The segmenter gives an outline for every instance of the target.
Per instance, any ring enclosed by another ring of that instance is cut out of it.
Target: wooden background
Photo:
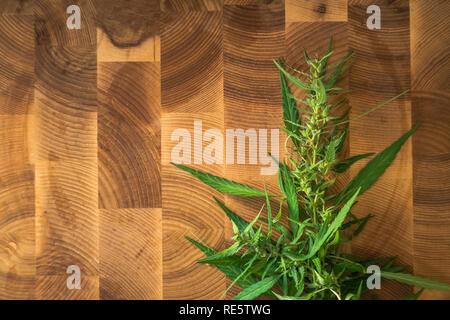
[[[194,263],[202,255],[182,237],[194,234],[216,248],[222,247],[230,236],[230,227],[212,199],[214,195],[248,219],[254,216],[262,203],[261,198],[249,201],[219,194],[169,165],[172,147],[171,134],[176,128],[187,128],[192,135],[194,120],[202,120],[203,129],[276,128],[281,126],[281,105],[278,73],[270,59],[284,56],[293,66],[304,67],[302,49],[322,53],[331,34],[335,40],[335,60],[351,49],[355,51],[356,63],[341,85],[352,90],[349,96],[354,116],[410,87],[411,93],[378,111],[351,124],[346,154],[351,155],[382,150],[420,119],[422,126],[403,148],[391,167],[372,189],[360,198],[357,215],[375,214],[366,229],[352,244],[351,251],[367,256],[397,255],[415,274],[450,283],[450,171],[449,106],[450,2],[446,0],[166,0],[159,1],[141,0],[1,0],[0,5],[0,299],[211,299],[219,297],[229,282],[214,268]],[[260,165],[198,164],[194,167],[241,182],[261,187],[263,178],[259,173]],[[407,286],[386,282],[381,291],[369,293],[382,298],[400,298],[412,292]],[[65,9],[72,4],[80,5],[82,12],[82,30],[67,30]],[[66,267],[78,264],[82,273],[82,290],[67,290]],[[366,9],[371,3],[381,6],[381,30],[368,30]],[[424,298],[450,298],[448,293],[425,291]],[[276,191],[276,176],[265,176],[269,190]],[[356,174],[359,168],[355,166],[349,176]]]

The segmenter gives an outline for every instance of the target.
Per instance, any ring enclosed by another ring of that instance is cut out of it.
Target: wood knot
[[[315,11],[322,14],[326,13],[326,5],[324,4],[320,4]]]

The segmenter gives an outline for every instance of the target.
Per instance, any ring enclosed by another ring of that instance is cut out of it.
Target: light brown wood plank
[[[98,202],[97,151],[97,66],[95,36],[89,26],[90,13],[92,13],[87,1],[80,4],[85,14],[81,30],[69,33],[65,23],[67,16],[63,1],[49,3],[37,0],[35,9],[36,25],[35,73],[36,79],[34,100],[32,111],[32,132],[30,140],[31,157],[35,167],[36,219],[36,297],[42,299],[53,299],[98,298]],[[77,292],[67,289],[66,282],[68,275],[65,270],[71,265],[77,265],[81,271],[81,282],[86,281],[86,290]]]
[[[409,8],[408,1],[398,1],[390,3],[383,1],[377,2],[381,9],[382,21],[380,30],[369,30],[366,26],[366,8],[374,2],[351,0],[348,9],[350,37],[350,48],[355,52],[355,63],[350,74],[350,102],[352,106],[351,118],[388,99],[408,89],[410,84],[409,21]],[[360,203],[355,208],[353,213],[360,217],[370,214],[375,216],[367,225],[363,233],[352,241],[352,252],[364,256],[398,256],[397,263],[412,265],[413,261],[412,167],[411,154],[411,139],[404,146],[391,166],[373,187],[361,197]],[[371,114],[350,123],[350,156],[370,152],[380,152],[411,128],[411,104],[407,95]],[[385,299],[401,298],[411,293],[411,287],[387,281],[382,284],[382,290],[369,292],[368,296],[376,295]],[[354,177],[367,161],[356,164],[350,168],[350,174]]]
[[[33,167],[28,163],[27,136],[27,115],[0,115],[0,246],[0,299],[31,299],[35,298],[34,285],[34,279],[36,270],[35,257],[35,221],[34,212],[35,208],[34,177]]]
[[[162,230],[161,209],[109,209],[100,211],[100,299],[131,299],[135,300],[148,299],[162,299]]]
[[[449,91],[450,87],[449,72],[450,68],[449,49],[450,38],[447,31],[450,26],[450,21],[448,14],[450,7],[448,1],[419,1],[412,1],[410,5],[411,21],[411,58],[412,112],[413,122],[421,121],[421,128],[413,135],[413,163],[414,181],[413,190],[414,212],[414,272],[419,275],[443,282],[450,283],[450,276],[448,269],[450,262],[450,237],[448,231],[450,227],[450,188],[449,184],[450,160],[450,118],[448,110],[450,103]],[[450,299],[450,293],[431,290],[426,290],[421,298],[428,299]]]
[[[170,12],[162,15],[161,20],[161,74],[162,108],[163,112],[217,112],[223,110],[223,69],[222,46],[222,12],[196,12],[176,13]]]
[[[80,289],[73,289],[71,290],[67,288],[67,278],[71,275],[46,275],[44,276],[36,276],[36,299],[43,300],[99,300],[99,276],[82,276],[80,285]]]
[[[63,161],[40,161],[35,164],[36,174],[36,241],[37,275],[65,275],[68,266],[75,265],[80,267],[82,275],[97,276],[98,264],[98,218],[96,161],[76,161],[67,160]]]
[[[100,208],[148,208],[161,207],[160,167],[160,104],[159,63],[150,63],[128,62],[124,63],[101,63],[99,67],[99,77],[98,81],[99,95],[98,139],[99,175],[99,202]]]
[[[308,22],[331,21],[347,21],[347,6],[348,0],[329,0],[325,1],[321,0],[285,0],[286,8],[286,23],[295,22]]]
[[[163,298],[172,300],[185,299],[219,299],[222,294],[225,290],[225,278],[224,274],[214,267],[203,264],[198,264],[196,261],[204,257],[204,254],[183,237],[188,236],[198,241],[200,239],[216,250],[223,248],[223,228],[219,229],[203,229],[195,231],[192,234],[188,229],[177,231],[163,231]]]
[[[161,29],[161,61],[162,117],[162,155],[163,171],[162,175],[163,239],[163,299],[218,299],[225,288],[225,277],[218,270],[195,263],[203,254],[183,237],[189,236],[198,240],[197,236],[217,250],[222,248],[224,215],[211,196],[215,196],[223,201],[223,195],[200,182],[190,175],[169,164],[171,161],[178,162],[173,156],[186,156],[184,164],[219,176],[223,175],[223,163],[205,164],[202,154],[204,150],[200,150],[200,157],[194,155],[194,145],[200,145],[203,149],[208,145],[203,139],[203,134],[211,128],[223,132],[223,69],[222,46],[222,12],[205,12],[219,10],[212,1],[207,3],[168,1],[162,4]],[[178,135],[180,130],[186,130],[189,141],[184,141],[191,149],[180,152],[176,152],[176,147],[181,141]],[[201,123],[200,133],[194,134],[194,122]],[[214,286],[206,285],[214,282]]]
[[[30,106],[33,102],[34,76],[34,21],[32,16],[26,16],[9,15],[0,17],[0,70],[2,70],[0,76],[0,114],[26,114]]]

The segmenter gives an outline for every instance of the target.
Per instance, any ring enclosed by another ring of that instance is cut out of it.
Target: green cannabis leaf
[[[240,196],[251,197],[265,197],[265,193],[252,187],[232,181],[206,173],[196,170],[190,168],[180,164],[170,163],[173,165],[191,174],[204,183],[213,188],[217,190],[222,192]]]
[[[224,193],[248,197],[263,197],[261,208],[252,221],[248,222],[214,197],[217,204],[230,220],[233,228],[232,245],[218,252],[188,237],[187,239],[207,256],[197,262],[214,266],[233,281],[224,294],[235,284],[243,290],[232,299],[239,300],[253,299],[262,295],[283,300],[319,300],[323,299],[356,300],[368,289],[366,283],[370,274],[365,272],[370,265],[379,265],[382,277],[422,288],[419,292],[404,298],[410,300],[419,298],[424,289],[450,290],[450,285],[401,272],[408,266],[395,265],[396,257],[381,257],[374,259],[366,259],[342,252],[340,245],[359,235],[373,216],[368,214],[360,219],[350,212],[357,203],[357,197],[369,189],[387,169],[410,136],[417,130],[418,123],[396,141],[379,153],[337,194],[331,192],[337,177],[348,170],[356,162],[374,155],[370,153],[355,156],[345,159],[339,159],[346,140],[349,123],[378,109],[406,93],[406,91],[348,120],[350,109],[345,98],[334,104],[328,102],[329,95],[338,96],[344,93],[338,88],[334,87],[338,80],[351,66],[352,51],[348,53],[343,60],[332,66],[327,65],[332,52],[332,38],[323,56],[310,57],[305,49],[304,55],[310,72],[296,70],[281,59],[273,62],[279,70],[284,127],[286,133],[287,159],[279,161],[278,182],[281,196],[269,195],[265,187],[263,191],[178,164],[172,164],[189,173],[209,186]],[[289,89],[288,81],[297,87],[307,91],[302,101],[294,96]],[[287,204],[287,218],[289,226],[281,223],[283,203]],[[341,116],[330,116],[330,110],[345,107]],[[279,208],[273,208],[270,197],[279,202]],[[267,233],[263,231],[263,223],[267,225]]]

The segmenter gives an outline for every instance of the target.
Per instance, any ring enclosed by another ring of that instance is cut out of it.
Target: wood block
[[[264,5],[269,7],[274,6],[279,6],[280,4],[284,4],[285,0],[222,0],[224,1],[224,5],[232,5],[247,6],[260,5]]]
[[[272,6],[264,5],[240,6],[231,5],[224,6],[224,52],[225,128],[278,128],[280,123],[276,121],[281,119],[281,100],[279,78],[276,67],[273,62],[273,58],[284,56],[284,6],[281,4]],[[242,114],[250,114],[250,117],[243,117]]]
[[[0,168],[0,299],[32,299],[35,297],[34,284],[36,269],[35,258],[35,222],[34,211],[35,207],[34,186],[34,174],[31,166],[18,163],[14,166],[11,166],[11,162],[7,163],[2,161]]]
[[[444,282],[450,283],[450,277],[447,269],[450,262],[450,242],[448,230],[450,226],[449,170],[450,164],[449,147],[450,135],[448,106],[450,102],[450,97],[448,93],[450,85],[448,74],[449,64],[448,54],[449,50],[449,36],[447,30],[450,25],[450,20],[446,14],[450,8],[447,1],[434,1],[425,2],[415,1],[410,2],[411,22],[411,54],[412,116],[413,122],[421,121],[420,129],[412,136],[414,184],[413,190],[414,212],[414,272],[418,275]],[[450,299],[449,291],[426,290],[420,298],[425,299]]]
[[[170,161],[178,163],[176,157],[182,157],[186,159],[186,162],[180,163],[185,165],[196,164],[200,164],[207,165],[204,160],[205,148],[211,143],[213,143],[213,139],[207,141],[207,131],[219,133],[223,136],[223,148],[218,151],[217,158],[219,162],[216,164],[223,164],[225,161],[225,134],[223,131],[223,113],[219,112],[215,113],[166,113],[162,115],[161,125],[163,129],[162,132],[162,165],[170,165]],[[181,151],[177,153],[175,147],[181,143],[185,146],[186,156]],[[196,154],[195,148],[197,145],[202,147],[198,154]],[[188,135],[186,140],[184,134]],[[223,157],[219,156],[221,151]]]
[[[226,129],[232,130],[241,129],[245,130],[250,129],[255,130],[257,143],[257,156],[251,153],[253,146],[250,138],[245,138],[244,153],[244,164],[237,163],[237,155],[238,151],[236,137],[233,146],[227,145],[227,148],[234,148],[234,157],[233,164],[227,163],[225,171],[225,177],[243,184],[248,184],[263,190],[263,178],[269,193],[279,194],[276,175],[261,176],[261,168],[267,166],[260,154],[262,145],[260,139],[261,129],[267,130],[267,152],[275,152],[272,148],[272,134],[271,129],[279,129],[282,125],[282,114],[279,75],[272,59],[284,56],[284,3],[277,1],[271,3],[265,2],[242,3],[226,2],[224,9],[224,68],[225,112],[224,117]],[[225,195],[225,205],[248,221],[253,220],[265,202],[264,198],[242,198]],[[231,224],[227,218],[225,233],[226,240],[233,235]],[[285,140],[279,138],[277,142],[279,150],[279,157],[282,153],[282,144]],[[273,211],[278,212],[279,203],[272,201]],[[267,214],[265,208],[263,216]]]
[[[186,230],[182,231],[163,231],[163,299],[167,300],[190,299],[194,300],[201,299],[219,299],[222,294],[225,290],[225,278],[224,274],[214,267],[203,264],[199,264],[195,261],[205,257],[203,253],[183,237],[187,235],[197,241],[200,239],[208,244],[212,248],[219,250],[223,247],[223,229],[202,229],[190,233]]]
[[[161,0],[161,12],[176,12],[197,11],[218,11],[222,10],[223,2],[225,0]]]
[[[354,51],[355,61],[350,74],[350,103],[352,107],[350,119],[374,106],[410,88],[409,18],[409,8],[408,1],[398,1],[391,3],[384,1],[379,4],[382,14],[381,29],[369,30],[366,25],[366,9],[373,2],[367,1],[350,0],[348,9],[350,38],[350,48]],[[412,265],[413,261],[412,249],[413,242],[411,139],[408,140],[391,166],[370,190],[360,197],[360,202],[354,209],[354,214],[360,217],[370,214],[375,216],[367,225],[365,229],[352,243],[352,253],[364,256],[398,256],[398,263]],[[381,151],[392,143],[411,128],[411,112],[410,95],[405,96],[363,118],[350,122],[350,155]],[[382,291],[369,291],[367,297],[374,294],[383,299],[399,299],[413,292],[411,287],[390,281],[382,282]],[[350,169],[351,176],[355,176],[363,165],[363,161]]]
[[[125,0],[115,1],[112,3],[108,0],[97,0],[95,3],[97,14],[96,18],[97,28],[98,62],[110,62],[133,61],[149,62],[160,61],[159,17],[160,13],[159,9],[160,5],[158,0],[145,1],[141,0],[123,1]]]
[[[0,57],[0,68],[2,71],[0,77],[0,114],[27,114],[29,106],[33,103],[34,69],[34,21],[32,16],[1,15],[0,18]]]
[[[223,194],[206,185],[188,173],[181,170],[171,165],[163,165],[162,169],[162,187],[163,227],[164,233],[175,231],[185,231],[192,230],[196,231],[205,229],[214,230],[221,230],[224,224],[225,214],[216,203],[213,197],[217,198],[223,202]],[[221,165],[195,166],[190,165],[190,167],[218,176],[223,176],[223,170]]]
[[[37,46],[43,45],[60,46],[82,46],[86,47],[96,45],[95,14],[94,0],[33,0],[34,4],[33,8],[35,17],[35,38]],[[67,8],[72,5],[79,6],[81,13],[81,29],[69,29],[67,26],[67,20],[70,15],[66,13]]]
[[[98,271],[98,214],[97,185],[97,163],[92,161],[76,161],[66,160],[64,161],[40,161],[35,164],[36,172],[36,240],[37,274],[41,276],[52,275],[66,275],[67,266],[76,265],[80,267],[82,275],[96,276]]]
[[[100,63],[98,84],[99,92],[98,141],[99,145],[99,202],[100,208],[149,208],[161,206],[160,168],[160,103],[159,64],[153,63],[104,63]]]
[[[163,112],[212,112],[223,111],[223,69],[222,46],[222,12],[198,12],[172,13],[162,14],[161,21],[161,74],[162,108]]]
[[[67,284],[67,278],[71,275],[67,274],[68,275],[54,275],[36,276],[36,299],[45,300],[99,300],[99,276],[85,276],[81,275],[80,289],[68,289]]]
[[[3,15],[33,15],[33,8],[34,0],[27,0],[23,1],[13,0],[3,0],[0,4],[0,14]]]
[[[96,46],[87,47],[49,46],[39,46],[36,50],[36,80],[35,103],[31,111],[34,123],[33,141],[31,145],[35,151],[33,157],[40,160],[49,160],[54,161],[70,159],[96,161],[97,155],[97,92],[96,87],[97,81]]]
[[[297,22],[334,21],[347,21],[347,0],[330,0],[326,1],[320,0],[286,0],[286,23]]]
[[[123,48],[118,47],[114,45],[106,34],[99,28],[97,30],[97,37],[98,49],[97,53],[99,62],[151,62],[160,61],[160,36],[155,35],[147,39],[140,44],[135,46],[135,45]]]
[[[85,47],[67,47],[41,46],[36,48],[36,65],[35,69],[36,77],[36,91],[69,109],[73,109],[72,113],[83,111],[92,112],[97,111],[97,92],[96,88],[97,80],[97,71],[96,50],[95,46]],[[67,110],[68,114],[71,111]]]
[[[162,299],[162,230],[161,209],[151,209],[116,209],[100,210],[100,299]]]
[[[77,111],[77,105],[66,105],[59,103],[36,92],[36,101],[32,111],[32,120],[33,124],[30,129],[31,143],[29,147],[32,151],[31,155],[32,161],[43,160],[57,161],[64,160],[96,161],[97,155],[97,112],[89,112]]]

